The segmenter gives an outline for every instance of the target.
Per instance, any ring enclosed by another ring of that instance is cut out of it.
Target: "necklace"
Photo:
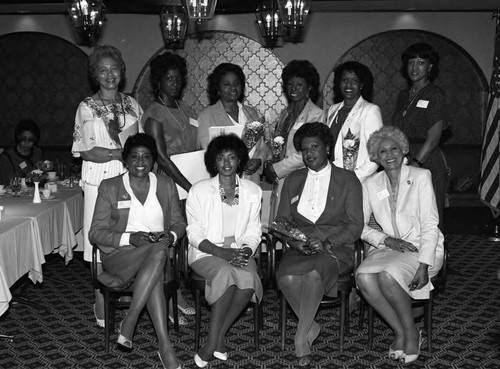
[[[162,96],[158,95],[158,100],[161,102],[168,112],[173,118],[183,133],[185,130],[185,124],[178,120],[176,116],[172,113],[170,109],[161,97]],[[186,115],[181,108],[177,101],[178,100],[174,100],[178,110],[183,120],[187,121],[188,119]]]
[[[222,202],[230,206],[234,206],[239,204],[239,187],[238,183],[236,183],[234,193],[234,197],[232,201],[230,202],[227,198],[224,187],[219,183],[219,190]]]
[[[420,94],[421,91],[426,87],[429,82],[428,80],[425,85],[417,89],[415,89],[411,88],[409,92],[409,98],[411,98],[411,99],[404,110],[402,114],[403,117],[406,116],[408,108],[410,107],[415,100]],[[413,94],[413,98],[412,96]]]
[[[124,127],[126,122],[125,117],[125,110],[123,104],[123,100],[121,96],[120,94],[120,103],[122,111],[123,117],[123,124],[121,124],[120,125],[116,107],[114,105],[114,101],[111,105],[113,106],[113,119],[109,121],[109,125],[113,125],[114,128],[118,128],[120,133],[123,127]],[[107,106],[104,102],[102,97],[100,93],[100,91],[97,91],[98,95],[103,107],[105,108],[107,114],[111,113],[110,112],[107,107]]]

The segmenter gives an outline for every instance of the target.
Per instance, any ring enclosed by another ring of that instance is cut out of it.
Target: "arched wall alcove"
[[[0,146],[5,146],[13,143],[14,128],[20,119],[29,118],[37,122],[41,130],[41,140],[39,144],[45,148],[58,146],[71,147],[75,115],[79,102],[86,96],[91,94],[87,73],[87,62],[88,56],[77,46],[57,36],[38,32],[17,32],[0,36],[0,95],[2,99],[0,106],[0,112],[2,133],[0,137]]]
[[[327,107],[333,104],[333,88],[334,68],[345,61],[350,60],[358,61],[369,67],[374,77],[374,103],[380,106],[385,124],[390,123],[392,113],[398,92],[407,86],[406,82],[401,73],[401,55],[408,46],[417,42],[425,42],[431,45],[438,51],[440,59],[439,68],[439,74],[435,82],[445,92],[448,109],[448,122],[450,129],[451,137],[446,139],[445,145],[481,145],[482,129],[487,95],[488,83],[483,73],[475,61],[464,49],[454,42],[438,34],[420,30],[395,30],[376,34],[356,44],[343,55],[333,67],[323,87],[323,106]]]
[[[245,99],[246,103],[256,108],[263,116],[267,113],[275,117],[286,105],[286,99],[282,93],[281,82],[281,75],[284,64],[276,55],[256,41],[240,34],[229,32],[212,31],[187,37],[184,48],[174,52],[185,58],[188,65],[187,85],[184,90],[183,101],[197,113],[209,105],[207,93],[207,78],[217,65],[224,62],[234,63],[242,67],[246,78],[246,86]],[[150,83],[150,74],[149,63],[154,57],[165,52],[165,48],[160,48],[148,61],[143,68],[134,86],[133,95],[145,110],[154,97]]]

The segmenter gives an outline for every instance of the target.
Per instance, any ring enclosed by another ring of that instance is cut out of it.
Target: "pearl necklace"
[[[181,131],[185,131],[185,125],[180,122],[176,117],[170,110],[170,109],[161,97],[162,96],[158,95],[158,100],[161,102],[168,112],[173,118],[181,130]],[[174,100],[178,110],[185,120],[188,120],[187,116],[184,113],[177,102],[177,100]]]

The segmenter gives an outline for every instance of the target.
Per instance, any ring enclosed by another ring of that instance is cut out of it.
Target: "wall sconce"
[[[65,0],[67,4],[69,14],[77,33],[85,44],[92,46],[96,44],[103,24],[103,5],[102,0]]]
[[[183,0],[185,3],[189,19],[194,20],[200,22],[204,20],[209,20],[213,18],[217,2],[217,0]]]
[[[275,47],[277,43],[278,37],[284,36],[283,35],[282,19],[281,17],[278,4],[278,0],[263,0],[255,12],[257,23],[259,27],[260,33],[267,46]]]
[[[169,0],[162,10],[160,14],[161,27],[166,47],[167,48],[182,48],[184,41],[189,19],[187,14],[186,9],[180,0]]]
[[[311,3],[311,0],[278,0],[279,9],[281,14],[281,17],[285,31],[285,37],[293,42],[297,42],[301,40],[304,27],[308,16]]]

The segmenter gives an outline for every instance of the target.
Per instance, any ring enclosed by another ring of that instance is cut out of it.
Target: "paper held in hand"
[[[209,127],[209,136],[210,140],[222,134],[228,134],[233,133],[237,135],[240,139],[242,136],[243,130],[245,126],[244,124],[238,124],[240,125],[226,126],[215,126]]]
[[[122,147],[124,147],[125,143],[129,136],[131,136],[138,133],[139,131],[138,127],[138,123],[136,120],[136,122],[127,128],[123,130],[118,134]]]
[[[188,181],[193,184],[202,180],[210,178],[210,176],[206,169],[204,161],[204,156],[205,150],[201,150],[192,152],[188,153],[180,154],[170,156],[170,158],[177,167]],[[182,200],[187,198],[187,192],[181,187],[177,184],[177,188],[179,195],[179,199]]]

